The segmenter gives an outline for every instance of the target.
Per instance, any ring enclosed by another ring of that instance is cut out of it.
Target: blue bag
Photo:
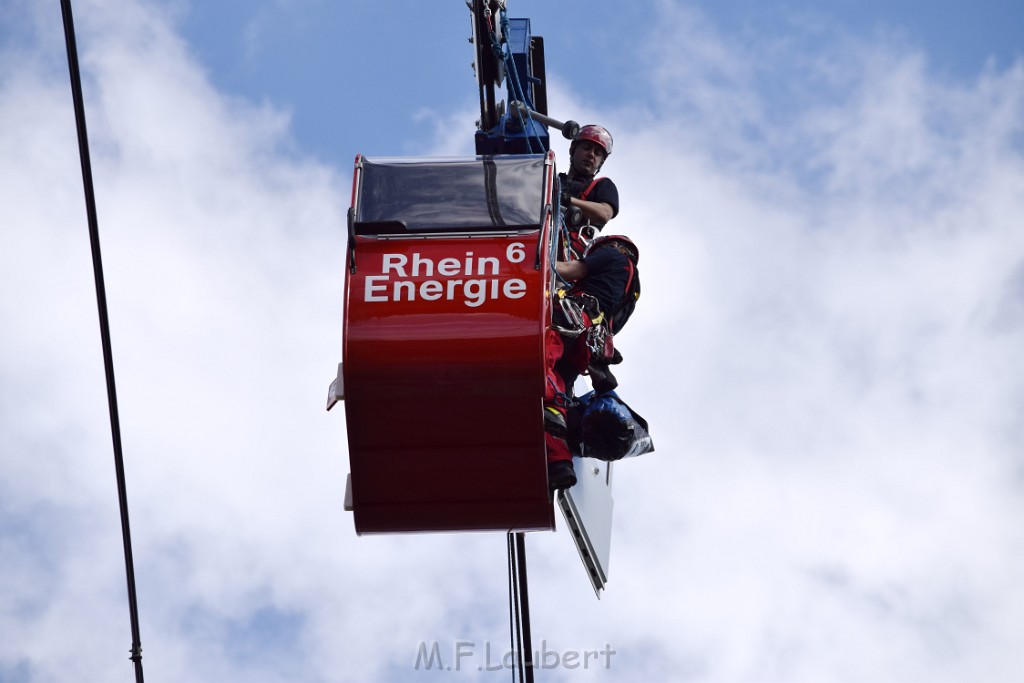
[[[606,461],[613,461],[628,457],[633,457],[654,451],[653,442],[649,433],[647,421],[633,410],[612,391],[601,393],[591,391],[578,398],[579,424],[579,454],[585,457],[591,457]]]

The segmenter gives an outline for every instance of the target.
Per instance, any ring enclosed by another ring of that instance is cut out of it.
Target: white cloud
[[[645,292],[624,335],[623,395],[651,422],[658,453],[619,465],[611,582],[601,602],[595,601],[565,533],[530,535],[534,640],[562,650],[615,647],[611,670],[551,671],[546,678],[750,680],[1019,680],[1024,607],[1020,436],[1024,240],[1017,225],[1024,203],[1021,137],[1024,65],[984,73],[973,83],[942,82],[929,72],[926,57],[878,41],[804,53],[800,39],[743,45],[665,4],[649,63],[662,64],[651,85],[661,99],[616,111],[559,86],[552,94],[552,110],[607,123],[617,139],[607,170],[623,192],[623,212],[612,226],[640,241]],[[340,353],[344,213],[350,175],[303,158],[289,138],[289,116],[217,93],[172,30],[171,16],[146,4],[90,3],[78,15],[123,427],[147,674],[165,680],[408,680],[419,642],[468,638],[506,648],[504,540],[500,535],[356,538],[341,505],[345,471],[343,417],[322,414],[322,398]],[[1,612],[0,680],[118,680],[128,675],[128,620],[90,263],[66,75],[48,52],[61,44],[37,21],[38,44],[5,51],[0,67],[0,199],[6,209],[0,265],[1,392],[0,397],[0,593],[16,597]],[[466,116],[438,131],[465,130],[463,143],[440,135],[433,152],[465,151]],[[784,93],[767,90],[790,73],[800,74]]]
[[[803,96],[785,117],[770,109],[785,93],[763,91],[807,55],[784,50],[766,54],[715,35],[699,18],[682,12],[661,23],[664,39],[653,41],[660,101],[646,111],[603,112],[618,144],[606,171],[620,183],[624,209],[611,230],[628,233],[640,242],[645,295],[621,342],[626,355],[624,394],[651,422],[660,453],[620,466],[616,539],[615,582],[634,572],[643,575],[648,599],[630,596],[642,615],[615,638],[624,651],[656,642],[668,669],[700,679],[1010,680],[1020,675],[1021,593],[1014,578],[1021,570],[1019,418],[1021,403],[1020,271],[1024,246],[1020,233],[1022,66],[983,74],[975,83],[948,83],[930,76],[923,55],[872,42],[819,54],[836,82],[816,97]],[[671,40],[681,25],[702,31]]]

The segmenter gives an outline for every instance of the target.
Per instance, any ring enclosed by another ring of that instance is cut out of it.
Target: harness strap
[[[575,258],[582,258],[589,240],[593,238],[593,233],[586,236],[582,234],[583,230],[588,230],[592,232],[599,231],[599,228],[590,227],[589,221],[587,224],[574,228],[569,231],[569,247],[575,256]],[[588,196],[598,182],[604,179],[603,177],[595,177],[577,196],[578,199],[586,201]]]
[[[595,177],[583,191],[578,198],[585,201],[590,192],[591,192],[598,182],[604,179],[604,177]]]

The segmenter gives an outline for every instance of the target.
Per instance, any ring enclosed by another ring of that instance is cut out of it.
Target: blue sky
[[[547,46],[552,114],[609,126],[617,144],[605,170],[619,185],[623,210],[612,225],[640,243],[645,294],[621,339],[623,396],[649,420],[658,451],[617,467],[610,582],[597,602],[565,530],[529,536],[533,638],[560,652],[615,649],[609,668],[546,671],[551,681],[1018,681],[1024,678],[1024,465],[1020,416],[1024,406],[1024,7],[1018,3],[804,2],[549,2],[510,0],[512,16],[529,16]],[[153,681],[493,680],[509,672],[414,670],[418,645],[437,641],[446,655],[462,640],[504,651],[508,638],[505,538],[487,534],[357,538],[341,504],[347,467],[344,418],[322,406],[340,354],[345,218],[355,153],[445,155],[471,152],[476,102],[464,2],[408,2],[82,0],[75,3],[118,377],[146,672]],[[57,3],[0,0],[0,380],[0,681],[128,681],[130,642],[114,478],[80,174]]]
[[[335,3],[314,0],[309,2],[225,2],[189,4],[180,20],[182,33],[218,88],[258,101],[267,100],[292,112],[295,135],[305,151],[345,164],[353,149],[392,153],[415,147],[417,138],[432,132],[413,115],[422,110],[445,110],[457,105],[475,106],[467,14],[461,2],[406,2],[397,9],[392,4],[366,1]],[[1024,10],[1012,0],[985,0],[968,4],[951,0],[929,2],[926,9],[918,2],[793,1],[767,4],[750,0],[697,4],[711,30],[722,33],[726,48],[742,52],[747,45],[781,40],[802,42],[807,50],[819,48],[839,31],[855,36],[887,35],[908,46],[924,50],[936,75],[953,79],[972,79],[990,63],[1004,68],[1020,55]],[[530,17],[535,34],[544,36],[553,74],[576,87],[593,105],[616,106],[624,102],[650,99],[649,85],[634,75],[646,66],[639,54],[653,27],[651,3],[540,2],[528,0],[510,4],[510,16]],[[787,78],[791,65],[779,65],[770,76],[781,81]]]

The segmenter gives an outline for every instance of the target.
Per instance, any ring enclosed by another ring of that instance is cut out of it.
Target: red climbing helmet
[[[628,253],[634,264],[638,264],[639,258],[639,250],[633,241],[628,237],[621,235],[599,235],[590,242],[585,253],[589,254],[597,249],[605,247],[618,247]]]
[[[573,139],[574,143],[584,140],[590,141],[602,147],[607,157],[611,154],[613,145],[612,137],[605,127],[593,124],[589,124],[582,127],[578,133]]]

